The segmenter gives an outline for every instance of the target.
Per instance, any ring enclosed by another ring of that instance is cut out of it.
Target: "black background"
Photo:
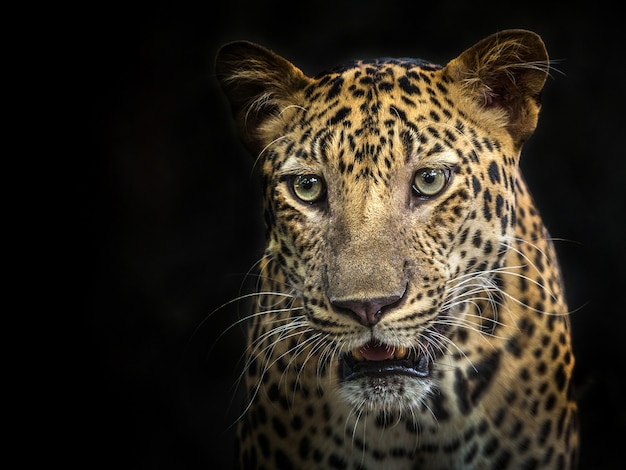
[[[231,425],[237,418],[236,382],[244,346],[243,330],[235,324],[248,308],[245,300],[218,307],[250,291],[253,281],[245,275],[259,257],[263,246],[259,191],[251,158],[237,141],[226,102],[214,78],[213,61],[219,45],[238,39],[254,40],[289,58],[310,75],[353,57],[413,56],[443,64],[486,35],[508,28],[529,28],[543,36],[555,68],[546,86],[539,128],[524,149],[522,167],[561,256],[572,317],[582,429],[582,468],[620,468],[626,431],[624,327],[625,231],[624,64],[623,15],[595,1],[581,4],[531,3],[359,1],[351,2],[249,3],[236,0],[218,3],[101,3],[81,11],[72,46],[81,65],[73,81],[85,85],[81,98],[88,148],[82,160],[79,198],[89,206],[81,219],[90,243],[82,255],[86,300],[86,342],[78,353],[86,361],[88,381],[84,381],[76,445],[88,451],[81,458],[85,468],[114,465],[124,468],[167,469],[226,468],[233,451]]]

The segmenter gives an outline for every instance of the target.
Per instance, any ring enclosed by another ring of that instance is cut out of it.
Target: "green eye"
[[[319,201],[326,195],[326,189],[325,184],[321,177],[314,175],[297,175],[292,180],[291,187],[296,197],[303,201],[311,204]]]
[[[416,171],[413,181],[412,188],[419,197],[426,198],[432,197],[440,193],[446,186],[450,178],[450,170],[438,168],[423,168]]]

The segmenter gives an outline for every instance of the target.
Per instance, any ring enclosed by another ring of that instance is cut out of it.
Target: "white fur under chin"
[[[423,410],[427,397],[433,393],[434,387],[433,381],[428,378],[414,378],[399,374],[391,374],[386,376],[361,378],[343,382],[339,387],[339,394],[356,414],[387,413],[398,413],[402,415],[406,413],[414,416]]]

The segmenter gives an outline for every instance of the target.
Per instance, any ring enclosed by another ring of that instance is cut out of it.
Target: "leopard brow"
[[[404,161],[406,165],[414,167],[419,167],[450,168],[459,165],[461,161],[457,153],[448,148],[439,145],[429,148],[425,148],[421,140],[420,134],[412,129],[408,129],[398,133],[403,144],[404,154]]]
[[[282,166],[278,169],[277,173],[279,177],[288,176],[296,174],[302,175],[309,174],[316,174],[320,171],[319,167],[314,165],[310,165],[306,163],[296,159],[287,159]]]
[[[452,151],[445,151],[429,154],[419,154],[409,160],[410,164],[420,167],[449,168],[460,164],[460,159],[457,153]]]

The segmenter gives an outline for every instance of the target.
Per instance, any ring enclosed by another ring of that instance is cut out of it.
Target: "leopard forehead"
[[[274,123],[278,137],[270,142],[264,152],[265,171],[270,174],[278,170],[282,174],[317,169],[321,166],[332,166],[341,174],[356,181],[367,179],[388,184],[388,174],[391,167],[406,165],[412,160],[437,165],[438,161],[453,164],[479,149],[501,147],[500,139],[506,139],[506,133],[498,134],[497,130],[505,128],[499,121],[501,117],[496,111],[483,120],[472,117],[473,101],[466,99],[460,99],[455,89],[449,90],[450,79],[440,71],[442,67],[417,60],[384,59],[369,61],[357,61],[316,77],[290,104],[284,106]],[[480,137],[480,128],[487,120],[491,135]]]

